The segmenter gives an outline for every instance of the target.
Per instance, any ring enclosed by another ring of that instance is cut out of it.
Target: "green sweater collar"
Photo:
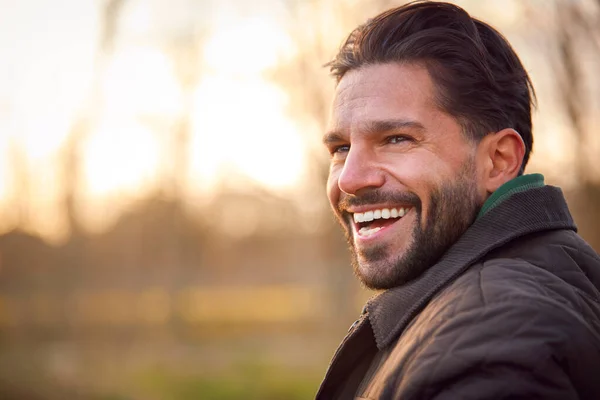
[[[533,174],[521,175],[509,181],[504,184],[494,192],[491,195],[486,201],[482,207],[477,217],[478,219],[510,196],[516,193],[525,191],[530,189],[544,186],[544,175],[537,173]]]

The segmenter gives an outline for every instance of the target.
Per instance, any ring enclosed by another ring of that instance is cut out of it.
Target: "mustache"
[[[376,189],[362,192],[360,195],[343,195],[338,202],[337,207],[341,213],[346,213],[347,208],[354,206],[354,207],[379,203],[379,204],[384,203],[410,205],[415,207],[419,212],[421,207],[421,201],[417,195],[411,192],[386,192]]]

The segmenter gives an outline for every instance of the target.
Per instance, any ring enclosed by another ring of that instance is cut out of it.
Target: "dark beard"
[[[474,221],[481,207],[476,188],[474,165],[469,160],[459,174],[457,180],[441,186],[431,194],[428,216],[426,222],[422,221],[422,203],[415,194],[382,194],[375,191],[367,193],[359,199],[355,198],[346,202],[357,204],[366,204],[387,201],[399,204],[408,204],[413,206],[416,212],[416,220],[411,239],[411,244],[404,254],[389,264],[367,274],[360,271],[359,257],[370,263],[384,262],[389,256],[389,252],[394,250],[388,245],[377,245],[358,254],[354,246],[350,226],[346,226],[346,235],[352,254],[352,262],[355,274],[367,288],[379,290],[393,288],[404,284],[416,278],[440,259],[443,255],[462,235]]]

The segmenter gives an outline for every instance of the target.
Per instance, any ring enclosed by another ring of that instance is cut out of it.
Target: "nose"
[[[384,183],[385,179],[383,172],[377,165],[374,155],[367,149],[355,147],[351,147],[347,155],[341,172],[338,178],[338,186],[341,191],[347,194],[354,195],[359,195],[364,190],[372,189],[381,187]]]

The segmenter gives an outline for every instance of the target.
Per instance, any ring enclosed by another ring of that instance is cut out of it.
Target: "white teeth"
[[[367,237],[372,235],[382,229],[381,227],[371,228],[364,227],[359,230],[359,234],[364,237]]]
[[[353,216],[355,223],[369,222],[374,220],[384,218],[382,219],[396,218],[403,217],[407,212],[411,208],[407,207],[405,208],[394,208],[390,209],[386,208],[373,210],[362,213],[354,213]]]

